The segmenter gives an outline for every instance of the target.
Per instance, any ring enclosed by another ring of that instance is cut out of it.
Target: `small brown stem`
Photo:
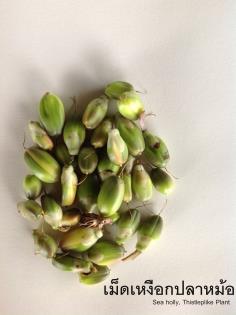
[[[138,257],[141,253],[139,250],[136,250],[129,255],[122,259],[122,261],[127,261],[132,259],[132,260]]]
[[[84,174],[84,179],[83,177],[81,181],[77,183],[77,186],[81,185],[86,179],[88,176],[88,174],[86,174],[85,176]]]

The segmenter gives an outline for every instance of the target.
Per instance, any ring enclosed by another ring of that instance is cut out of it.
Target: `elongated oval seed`
[[[21,215],[26,219],[30,221],[36,221],[41,219],[43,215],[43,210],[39,204],[36,201],[32,200],[24,200],[26,201],[19,202],[17,205],[18,210]]]
[[[60,163],[64,165],[68,165],[72,163],[74,159],[74,156],[71,156],[66,145],[63,143],[59,144],[55,147],[55,154],[57,159]]]
[[[67,250],[72,251],[83,252],[87,250],[94,245],[97,241],[97,240],[103,236],[103,231],[97,228],[84,228],[78,227],[66,233],[62,238],[60,243],[60,247],[64,250],[69,251]]]
[[[80,151],[78,157],[78,164],[80,169],[82,173],[87,175],[93,173],[95,170],[97,166],[98,162],[98,157],[94,148],[90,147],[83,147]]]
[[[151,170],[151,179],[153,184],[157,191],[158,191],[163,194],[168,195],[173,191],[174,187],[174,182],[170,175],[166,173],[166,172],[159,168],[158,168]]]
[[[64,166],[62,172],[61,178],[62,190],[62,203],[61,201],[62,206],[68,206],[72,205],[75,199],[77,188],[78,181],[77,176],[72,165],[68,165],[70,166]]]
[[[141,252],[147,248],[153,240],[157,240],[159,238],[163,228],[163,222],[162,218],[158,215],[153,215],[145,220],[142,224],[141,222],[139,229],[138,227],[138,240],[136,245],[136,249]]]
[[[122,81],[115,81],[107,85],[105,89],[105,93],[109,98],[113,98],[117,99],[125,92],[134,90],[133,86],[130,83]]]
[[[124,183],[122,179],[116,176],[111,176],[104,181],[102,185],[99,193],[97,202],[99,210],[100,211],[102,215],[108,217],[112,215],[116,212],[117,212],[121,205],[124,197]]]
[[[154,135],[147,131],[143,132],[145,142],[145,146],[144,155],[148,162],[157,167],[165,167],[167,163],[169,160],[169,153],[167,148],[165,144],[162,139]]]
[[[134,122],[122,117],[118,117],[116,120],[116,126],[118,129],[122,138],[125,142],[131,155],[136,156],[140,155],[144,150],[145,146],[143,135],[141,130],[140,129]]]
[[[34,121],[30,121],[28,125],[29,129],[30,135],[34,143],[35,143],[40,147],[45,150],[51,150],[53,147],[53,143],[51,139],[46,132],[40,125],[38,122]]]
[[[54,136],[59,135],[61,134],[65,119],[65,115],[64,106],[62,102],[59,98],[59,97],[53,94],[48,92],[42,98],[40,102],[39,109],[40,120],[49,134],[49,135]]]
[[[101,265],[106,266],[111,264],[124,256],[124,252],[125,252],[123,247],[118,245],[117,244],[110,241],[104,240],[100,240],[88,250],[88,258],[94,263],[98,265]]]
[[[92,267],[92,263],[83,259],[70,256],[71,255],[57,254],[52,260],[52,264],[57,268],[64,271],[69,271],[75,273],[79,272],[88,273],[90,272]]]
[[[44,195],[43,197],[42,195],[41,201],[42,207],[44,211],[44,218],[47,223],[54,229],[57,229],[61,224],[62,219],[63,215],[62,209],[58,203],[51,197],[46,195]]]
[[[79,184],[77,189],[76,200],[78,203],[82,208],[85,212],[92,212],[96,209],[97,205],[97,199],[99,191],[99,182],[96,174],[90,174],[80,185]]]
[[[116,236],[115,241],[119,244],[124,244],[124,242],[132,236],[136,231],[139,225],[140,221],[140,212],[136,209],[131,209],[121,214],[119,219],[116,223]]]
[[[33,231],[33,236],[35,247],[35,254],[40,254],[45,257],[47,258],[51,258],[55,256],[58,247],[56,242],[53,237],[43,232],[36,230]]]
[[[103,147],[107,143],[108,135],[109,132],[112,128],[112,123],[111,119],[108,118],[101,122],[98,127],[94,130],[90,141],[92,145],[93,145],[95,149]]]
[[[119,130],[117,129],[113,129],[109,132],[108,136],[107,149],[107,153],[110,160],[115,164],[120,166],[124,164],[127,161],[128,157],[128,150],[127,146],[125,142],[120,135]]]
[[[91,101],[87,106],[84,112],[82,119],[83,124],[85,125],[87,129],[94,129],[99,125],[106,115],[108,108],[108,98],[104,95],[101,96]]]
[[[82,123],[78,121],[74,120],[71,120],[66,122],[63,132],[63,138],[66,145],[68,149],[70,155],[77,155],[79,151],[81,146],[83,143],[85,139],[85,129]]]
[[[103,281],[109,276],[110,272],[109,268],[106,266],[97,266],[97,265],[93,267],[90,273],[79,273],[79,278],[81,283],[88,285],[93,285],[99,283]]]
[[[25,161],[27,165],[34,175],[39,178],[42,182],[50,183],[54,183],[58,181],[59,181],[60,175],[60,167],[58,163],[49,153],[37,148],[30,148],[25,151],[24,156]]]
[[[133,169],[132,174],[132,189],[134,193],[135,198],[138,200],[143,202],[151,199],[153,193],[153,189],[152,182],[149,175],[141,164],[136,164]]]
[[[132,191],[131,178],[131,174],[123,174],[122,178],[124,182],[124,196],[123,201],[127,203],[129,203],[132,199]]]
[[[142,102],[138,94],[134,91],[128,91],[121,94],[118,101],[117,102],[118,110],[123,117],[133,120],[138,120],[144,111],[144,107]]]
[[[23,181],[23,189],[27,198],[30,199],[36,199],[41,193],[43,185],[41,181],[34,175],[26,175]]]

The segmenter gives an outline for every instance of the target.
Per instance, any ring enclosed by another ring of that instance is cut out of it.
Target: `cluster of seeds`
[[[144,219],[141,218],[140,207],[131,208],[126,206],[133,200],[143,203],[151,199],[153,192],[153,187],[162,194],[167,195],[172,191],[174,184],[173,179],[165,170],[169,157],[168,149],[162,140],[145,129],[144,124],[145,113],[143,104],[138,92],[135,91],[132,85],[126,82],[117,81],[110,84],[105,88],[104,95],[92,100],[88,105],[80,118],[75,115],[66,119],[63,102],[55,95],[47,92],[42,98],[39,105],[39,112],[40,122],[30,121],[28,126],[30,135],[35,145],[25,149],[24,159],[32,175],[28,175],[24,178],[23,187],[27,200],[18,203],[18,210],[24,218],[39,222],[39,228],[33,231],[33,237],[35,245],[35,252],[51,259],[54,266],[62,270],[78,273],[81,283],[88,284],[94,284],[103,281],[110,273],[108,266],[115,261],[136,257],[146,249],[152,241],[158,239],[162,229],[163,221],[160,215],[150,215]],[[124,243],[132,237],[137,232],[136,250],[124,259]],[[107,227],[112,226],[114,232],[112,237],[106,237]],[[115,104],[117,111],[111,114],[109,110],[111,103]]]

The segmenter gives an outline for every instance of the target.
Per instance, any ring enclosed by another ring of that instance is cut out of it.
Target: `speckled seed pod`
[[[45,257],[47,258],[51,258],[55,256],[58,247],[56,242],[53,237],[43,232],[36,230],[33,231],[33,236],[35,247],[35,254],[40,254]]]
[[[153,192],[153,187],[152,182],[149,175],[141,164],[136,164],[133,169],[132,174],[132,189],[134,193],[135,198],[139,201],[143,201],[142,202],[150,200],[152,196]]]
[[[30,221],[37,221],[41,219],[43,215],[43,210],[39,204],[36,201],[32,200],[24,200],[26,201],[19,202],[17,205],[18,210],[21,215],[26,219]]]
[[[48,135],[46,131],[42,128],[38,122],[34,121],[30,121],[28,125],[30,135],[34,143],[38,145],[41,148],[45,150],[51,150],[53,147],[53,143],[51,139]]]
[[[159,168],[158,168],[151,170],[151,179],[153,184],[156,189],[156,190],[165,195],[169,195],[173,190],[175,185],[173,180],[170,175],[166,173],[166,172]]]
[[[96,98],[89,103],[86,108],[83,115],[82,120],[83,124],[85,125],[87,129],[95,129],[102,121],[106,115],[107,114],[108,106],[108,99],[105,95],[99,96],[101,97]]]
[[[85,139],[85,129],[82,123],[76,120],[71,120],[66,122],[63,132],[63,138],[68,150],[70,155],[77,155],[79,152],[80,148],[83,143]]]
[[[120,135],[120,134],[118,129],[113,129],[108,133],[107,152],[108,156],[112,163],[121,166],[127,161],[128,157],[128,150],[127,146],[125,142]]]
[[[98,157],[94,148],[90,147],[83,147],[80,151],[78,157],[78,163],[80,170],[82,173],[87,175],[93,173],[95,170],[97,166],[98,162]]]
[[[23,189],[27,198],[30,199],[35,199],[39,197],[41,193],[43,186],[42,182],[34,175],[28,175],[24,178],[23,183]]]
[[[64,166],[62,172],[61,178],[62,190],[62,203],[61,201],[62,206],[68,206],[72,205],[75,199],[77,188],[78,181],[76,173],[75,173],[72,165],[68,165],[70,166]]]
[[[138,120],[144,111],[144,107],[142,102],[138,94],[134,91],[128,91],[123,93],[119,96],[119,100],[117,102],[118,110],[122,116],[131,120]]]
[[[93,132],[90,142],[93,146],[95,149],[100,148],[106,145],[109,131],[112,129],[112,120],[108,118],[103,121],[99,125]]]

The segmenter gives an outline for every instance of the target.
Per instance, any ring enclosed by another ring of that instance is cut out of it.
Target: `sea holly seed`
[[[110,272],[109,268],[107,266],[103,266],[93,265],[91,272],[87,273],[79,273],[79,278],[81,283],[84,284],[89,285],[93,285],[99,283],[103,281],[109,276]]]
[[[112,129],[112,120],[108,118],[100,123],[99,126],[94,130],[90,141],[92,145],[93,145],[95,149],[100,148],[106,145],[109,131]]]
[[[112,162],[109,158],[107,154],[103,154],[103,156],[99,159],[98,166],[98,170],[99,176],[101,179],[103,181],[109,177],[117,174],[120,168],[121,167],[117,165]]]
[[[95,129],[102,121],[106,115],[107,114],[108,106],[108,99],[105,95],[99,96],[101,97],[96,98],[89,103],[86,108],[83,115],[82,120],[83,124],[85,125],[87,129]]]
[[[140,212],[136,209],[131,209],[121,214],[119,219],[116,223],[116,236],[115,241],[119,244],[124,244],[124,242],[132,236],[136,231],[139,225],[140,221]]]
[[[42,189],[43,185],[41,181],[34,175],[26,175],[23,181],[23,189],[27,198],[30,199],[35,199],[40,196]]]
[[[162,218],[158,215],[153,215],[140,224],[137,231],[137,237],[136,250],[128,256],[123,259],[124,261],[129,259],[133,259],[140,255],[146,248],[150,246],[151,243],[159,238],[161,234],[163,227],[163,222]]]
[[[142,102],[138,94],[134,91],[128,91],[123,93],[119,96],[119,100],[117,102],[118,110],[122,116],[131,120],[135,120],[139,119],[144,112],[144,107]]]
[[[118,129],[113,129],[108,133],[107,152],[108,156],[112,163],[121,166],[127,161],[128,157],[128,150],[127,146],[125,142],[120,135],[120,134]]]
[[[144,140],[142,132],[138,126],[132,121],[128,119],[122,117],[118,117],[116,120],[116,126],[119,131],[122,138],[125,142],[131,155],[136,156],[140,155],[144,150],[145,146]]]
[[[124,256],[124,252],[125,252],[123,247],[114,243],[110,241],[102,240],[100,240],[88,250],[88,258],[94,263],[98,265],[101,265],[106,266],[111,264],[120,259]]]
[[[115,81],[107,85],[105,89],[105,93],[109,98],[113,98],[117,99],[125,92],[126,92],[134,90],[133,86],[130,83],[122,81]]]
[[[78,181],[77,176],[72,165],[68,165],[70,166],[64,166],[62,172],[61,178],[62,190],[62,203],[61,201],[62,206],[68,206],[72,205],[75,199],[77,189]]]
[[[89,273],[90,272],[92,267],[92,263],[83,259],[70,256],[70,255],[61,254],[57,254],[52,260],[52,264],[57,268],[64,271],[69,271],[75,273],[81,272],[85,273]]]
[[[53,147],[53,143],[51,139],[47,134],[45,130],[41,127],[39,123],[35,121],[30,121],[28,125],[30,135],[34,143],[35,143],[40,147],[45,150],[51,150]]]
[[[60,166],[56,160],[47,152],[37,148],[30,148],[25,150],[24,157],[25,161],[31,172],[43,182],[48,183],[55,183],[59,181],[60,175]]]
[[[123,201],[127,203],[129,203],[132,199],[132,191],[131,178],[131,174],[125,174],[127,173],[123,174],[122,178],[124,182],[124,196]]]
[[[37,221],[41,219],[43,215],[43,210],[39,204],[36,201],[32,200],[24,200],[26,201],[19,202],[17,205],[18,210],[21,215],[26,219],[30,221]]]
[[[63,215],[62,209],[58,203],[51,197],[46,195],[44,195],[43,197],[42,195],[41,201],[42,207],[44,211],[44,218],[47,223],[54,229],[58,229],[58,228],[61,224],[62,219]]]
[[[93,173],[95,170],[97,166],[98,162],[98,157],[94,148],[90,147],[83,147],[80,151],[78,157],[78,163],[80,170],[82,173],[87,175]]]
[[[71,156],[68,150],[68,149],[64,143],[59,143],[55,148],[55,154],[58,161],[63,165],[68,165],[72,163],[74,159],[74,156]]]
[[[66,232],[70,230],[70,228],[78,224],[81,218],[81,216],[79,210],[77,209],[71,208],[73,209],[69,209],[65,211],[64,211],[60,225],[59,230],[62,232]]]
[[[40,254],[45,257],[47,258],[51,258],[55,256],[58,247],[56,242],[53,237],[45,233],[38,230],[33,230],[33,236],[35,247],[35,254]]]
[[[71,251],[84,252],[94,245],[97,241],[97,240],[103,236],[103,233],[101,229],[97,228],[86,228],[78,227],[64,234],[62,238],[60,243],[60,247],[65,251]]]
[[[97,199],[99,191],[99,183],[98,178],[96,174],[91,174],[79,185],[78,185],[76,197],[76,201],[81,207],[83,211],[88,212],[94,212],[97,206]]]
[[[136,164],[133,169],[132,174],[132,189],[134,193],[135,198],[139,201],[143,201],[142,202],[150,200],[152,196],[153,192],[153,187],[151,179],[149,175],[146,171],[142,164]]]
[[[50,136],[56,136],[61,134],[65,119],[65,115],[64,106],[62,102],[59,98],[59,97],[53,94],[48,92],[42,98],[40,102],[39,109],[40,120]]]
[[[122,203],[124,196],[124,184],[123,180],[119,177],[115,176],[110,176],[112,177],[107,178],[102,184],[98,197],[97,203],[100,213],[106,217],[108,217],[112,215],[119,210],[120,207]]]
[[[150,175],[151,177],[152,182],[157,191],[158,191],[163,194],[168,195],[173,191],[174,187],[174,182],[170,175],[166,172],[163,170],[159,168],[157,168],[152,170]]]
[[[143,132],[145,142],[145,146],[144,155],[148,162],[157,167],[165,167],[167,163],[169,160],[169,153],[167,147],[162,139],[154,135],[147,131]]]
[[[85,138],[85,129],[82,123],[78,121],[74,120],[71,120],[66,122],[63,132],[63,138],[66,145],[68,149],[70,155],[77,155],[79,151],[81,146],[84,142]]]

